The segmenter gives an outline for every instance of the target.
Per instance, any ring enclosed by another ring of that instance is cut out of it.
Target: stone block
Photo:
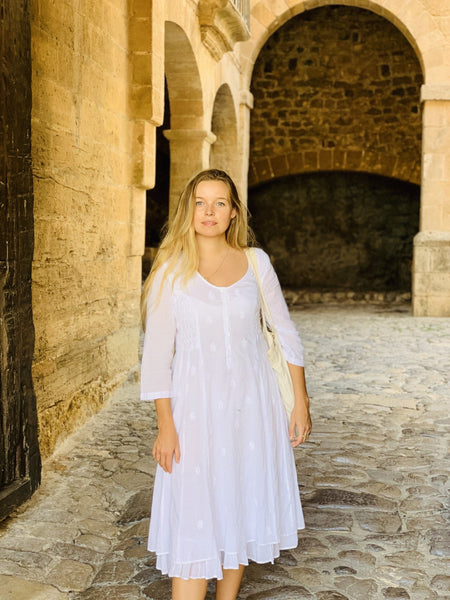
[[[417,285],[416,289],[418,293],[426,293],[431,296],[443,296],[448,294],[450,302],[450,272],[431,272],[427,274],[417,274]]]
[[[400,531],[402,524],[400,517],[394,513],[362,511],[358,511],[355,515],[357,521],[361,528],[370,532],[383,533],[397,533]]]
[[[274,16],[273,12],[266,7],[263,3],[259,3],[253,7],[251,13],[253,18],[259,22],[264,28],[269,28],[274,20]]]
[[[135,18],[130,20],[129,27],[129,52],[141,52],[152,53],[152,30],[150,18]]]
[[[433,100],[435,101],[425,101],[423,111],[423,122],[425,127],[450,128],[450,103],[446,101]]]
[[[290,174],[289,166],[286,155],[282,155],[280,156],[276,156],[271,158],[270,163],[271,161],[271,169],[275,177],[281,177]]]
[[[47,119],[52,123],[54,128],[60,128],[66,131],[68,123],[74,123],[75,119],[75,107],[74,98],[72,92],[64,88],[57,83],[42,76],[33,87],[33,117],[40,115],[45,114]]]
[[[309,506],[326,507],[344,509],[351,509],[357,507],[364,507],[370,510],[393,510],[396,506],[394,502],[373,494],[362,492],[354,492],[347,490],[332,488],[325,488],[316,491],[310,496],[304,497],[304,505]]]
[[[54,40],[55,44],[64,45],[73,50],[75,49],[75,34],[74,30],[75,12],[73,5],[69,2],[62,0],[56,4],[46,1],[39,2],[39,12],[34,15],[34,24],[38,27],[43,35],[47,35]]]
[[[0,575],[0,588],[2,591],[2,598],[5,600],[34,600],[68,600],[68,595],[60,591],[54,586],[40,583],[36,581],[32,581],[22,578],[5,575]]]
[[[62,591],[82,591],[86,589],[92,581],[94,574],[94,572],[91,566],[87,564],[71,560],[62,560],[53,567],[49,572],[46,577],[47,582]]]
[[[427,316],[446,317],[450,317],[450,295],[446,294],[441,296],[428,296],[425,303],[426,307],[425,311],[420,311],[420,307],[417,312],[414,310],[414,316]]]
[[[148,0],[132,0],[130,4],[130,15],[134,17],[143,18],[151,18],[151,3],[148,2]]]

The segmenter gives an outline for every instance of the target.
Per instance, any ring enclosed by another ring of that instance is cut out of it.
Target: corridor
[[[306,348],[308,388],[312,401],[313,432],[308,443],[295,450],[306,529],[300,532],[298,549],[283,552],[274,565],[250,565],[245,574],[239,600],[390,600],[399,599],[424,600],[450,598],[450,539],[445,518],[449,465],[446,461],[449,428],[450,318],[411,318],[408,307],[315,305],[292,311]],[[154,569],[154,558],[145,550],[154,466],[151,452],[156,426],[152,404],[139,402],[137,372],[94,418],[68,439],[44,465],[40,490],[11,518],[0,525],[0,598],[6,600],[170,600],[170,581]],[[214,598],[212,582],[207,600]]]

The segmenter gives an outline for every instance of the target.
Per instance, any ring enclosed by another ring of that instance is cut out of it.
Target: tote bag
[[[290,418],[294,405],[294,393],[292,380],[287,363],[283,353],[281,344],[277,333],[274,327],[270,311],[265,299],[259,275],[256,256],[253,248],[248,248],[246,252],[249,262],[255,276],[258,285],[261,302],[261,312],[262,332],[268,346],[267,352],[269,360],[276,375],[281,396],[288,418]],[[271,325],[271,327],[267,326],[266,315]]]

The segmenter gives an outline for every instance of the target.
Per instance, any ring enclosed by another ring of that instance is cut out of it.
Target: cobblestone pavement
[[[450,536],[445,517],[449,466],[446,457],[449,427],[450,319],[412,318],[407,308],[312,306],[293,313],[304,341],[308,359],[307,370],[314,425],[310,442],[295,451],[307,529],[300,532],[298,549],[283,552],[274,565],[250,565],[246,572],[239,600],[291,600],[450,599]],[[170,581],[155,570],[153,557],[145,550],[154,466],[150,451],[155,433],[153,406],[139,402],[136,378],[123,387],[85,427],[70,438],[44,466],[42,487],[19,512],[0,527],[0,599],[5,600],[170,600]],[[207,599],[214,598],[212,581]]]

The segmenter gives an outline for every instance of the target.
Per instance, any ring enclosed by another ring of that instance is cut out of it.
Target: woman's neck
[[[198,251],[199,258],[209,257],[222,254],[228,246],[225,235],[221,236],[217,236],[209,238],[202,236],[196,236],[197,247]]]

